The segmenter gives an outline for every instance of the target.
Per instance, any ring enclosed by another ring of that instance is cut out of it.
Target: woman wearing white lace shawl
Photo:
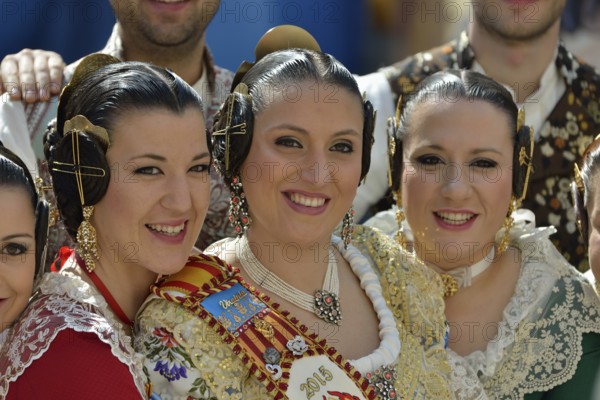
[[[146,399],[149,393],[142,365],[132,346],[132,320],[159,275],[168,275],[183,268],[191,252],[208,208],[210,155],[199,96],[180,78],[164,69],[140,62],[122,62],[108,55],[94,54],[82,60],[60,98],[56,126],[49,127],[45,148],[59,211],[67,229],[78,246],[63,260],[60,272],[45,274],[25,313],[17,323],[0,359],[0,398],[9,400],[42,398],[63,399]]]
[[[381,213],[366,223],[395,234],[400,243],[410,249],[444,280],[446,313],[450,328],[448,359],[453,369],[453,385],[458,399],[591,399],[594,378],[600,364],[600,303],[591,286],[559,253],[548,238],[555,228],[536,228],[533,214],[524,210],[513,211],[524,197],[529,179],[536,179],[529,167],[533,154],[530,129],[523,124],[524,116],[519,112],[510,95],[501,85],[478,73],[467,71],[448,71],[435,74],[423,82],[390,122],[390,182],[400,208]]]
[[[138,350],[145,355],[145,365],[155,392],[165,399],[246,400],[281,399],[452,399],[447,376],[449,369],[445,352],[445,322],[441,284],[437,276],[420,263],[399,263],[400,258],[410,258],[392,239],[372,229],[351,229],[351,206],[357,187],[369,168],[374,114],[369,102],[363,99],[350,72],[331,55],[321,52],[313,36],[295,26],[281,26],[267,32],[256,47],[257,63],[243,63],[235,77],[234,89],[215,118],[213,137],[213,160],[232,192],[229,218],[239,237],[221,240],[205,250],[231,264],[211,261],[208,256],[191,260],[182,271],[159,282],[138,316],[136,327]],[[341,238],[334,234],[335,228],[343,220]]]

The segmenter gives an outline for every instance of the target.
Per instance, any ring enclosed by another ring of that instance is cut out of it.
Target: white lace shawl
[[[568,263],[549,240],[549,236],[555,232],[555,227],[535,228],[535,218],[531,210],[519,209],[512,215],[516,222],[510,232],[511,245],[519,249],[523,260],[520,275],[513,296],[503,311],[503,319],[498,323],[498,335],[489,342],[485,351],[476,351],[463,358],[448,348],[448,360],[452,369],[451,383],[457,398],[482,400],[490,398],[499,399],[522,399],[526,393],[547,391],[569,380],[575,373],[582,354],[582,334],[591,332],[600,333],[600,301],[586,278]],[[394,209],[377,214],[365,224],[376,227],[393,236],[397,228]],[[409,226],[404,224],[403,231],[407,237],[412,238]],[[496,238],[503,234],[499,231]]]
[[[128,367],[141,396],[145,398],[145,387],[146,381],[140,357],[135,354],[131,344],[131,338],[123,329],[114,314],[110,311],[106,302],[96,289],[73,274],[65,271],[58,273],[47,273],[43,278],[36,293],[24,314],[15,326],[0,360],[0,398],[4,398],[8,392],[10,383],[16,381],[33,362],[42,357],[58,334],[65,329],[71,329],[77,332],[95,333],[99,340],[109,345],[113,355]]]

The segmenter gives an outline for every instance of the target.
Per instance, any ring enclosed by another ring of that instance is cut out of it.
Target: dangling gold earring
[[[354,229],[354,219],[355,211],[352,206],[344,216],[342,224],[342,229],[341,238],[344,244],[345,250],[351,242],[352,236]]]
[[[502,254],[508,247],[510,243],[510,229],[512,228],[514,221],[512,214],[516,207],[516,199],[512,195],[508,210],[507,215],[504,221],[503,226],[504,232],[499,244],[498,245],[498,255]]]
[[[52,164],[52,170],[56,172],[71,174],[75,175],[75,179],[79,193],[80,201],[82,208],[83,219],[78,228],[76,237],[77,241],[77,252],[86,264],[86,270],[91,273],[95,268],[95,260],[99,259],[99,255],[96,232],[90,221],[94,211],[94,206],[85,206],[86,202],[84,194],[83,179],[84,176],[102,178],[106,176],[106,171],[100,167],[81,165],[80,138],[80,133],[85,133],[93,135],[96,139],[108,147],[110,143],[109,135],[105,128],[94,125],[83,115],[77,115],[64,123],[64,136],[72,135],[71,140],[73,163],[54,161]]]
[[[77,250],[82,259],[84,260],[87,271],[92,272],[95,268],[95,260],[99,258],[98,254],[96,230],[91,223],[90,219],[94,211],[94,206],[83,206],[83,220],[79,226],[77,232]]]
[[[401,193],[399,189],[395,194],[397,210],[396,213],[396,220],[398,225],[398,229],[396,235],[396,239],[402,248],[406,250],[407,248],[408,241],[402,230],[402,223],[405,219],[405,214],[402,207],[402,202]]]

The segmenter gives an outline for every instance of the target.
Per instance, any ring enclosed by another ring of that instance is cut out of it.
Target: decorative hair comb
[[[100,53],[96,53],[83,58],[76,68],[72,78],[62,91],[60,97],[60,101],[63,102],[68,100],[77,86],[91,73],[107,65],[121,62],[121,60],[109,55]]]
[[[225,136],[225,175],[229,176],[230,144],[230,139],[231,135],[243,135],[247,133],[246,128],[247,124],[244,122],[236,125],[232,125],[234,105],[236,98],[234,93],[239,93],[248,97],[248,87],[243,83],[239,83],[234,90],[229,96],[228,102],[228,108],[226,112],[226,124],[225,128],[213,132],[212,136]]]
[[[281,25],[270,29],[263,35],[257,44],[254,51],[255,57],[255,62],[243,61],[236,71],[231,87],[232,91],[239,83],[247,72],[260,60],[267,55],[274,52],[287,49],[299,48],[317,51],[321,51],[321,48],[313,36],[305,30],[295,25]]]

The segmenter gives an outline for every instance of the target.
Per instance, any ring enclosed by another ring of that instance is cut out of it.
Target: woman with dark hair
[[[257,63],[243,63],[234,80],[234,88],[215,119],[213,138],[215,164],[231,189],[230,219],[239,236],[215,243],[207,249],[232,265],[216,264],[209,268],[191,265],[154,287],[155,296],[143,306],[139,320],[139,350],[146,354],[146,367],[156,392],[167,398],[229,399],[238,398],[342,399],[449,398],[444,340],[445,331],[440,281],[420,263],[398,263],[405,255],[393,241],[378,232],[358,229],[352,236],[352,203],[357,187],[369,168],[374,115],[370,102],[363,100],[352,75],[338,60],[321,51],[311,35],[296,27],[284,26],[270,30],[256,47]],[[341,236],[333,234],[341,222]]]
[[[45,150],[59,211],[69,232],[77,245],[59,273],[46,274],[26,312],[16,326],[5,356],[0,359],[0,398],[118,399],[146,398],[148,389],[142,367],[132,348],[132,320],[158,276],[177,272],[185,265],[204,219],[208,205],[210,152],[204,126],[201,100],[191,87],[169,71],[143,63],[131,62],[121,63],[109,56],[99,54],[86,57],[78,67],[70,83],[61,93],[56,126],[48,132]]]
[[[592,399],[593,380],[600,365],[600,302],[586,279],[563,258],[549,239],[555,228],[535,228],[535,218],[530,211],[517,209],[525,196],[531,171],[533,134],[505,88],[490,78],[472,71],[444,71],[426,78],[398,110],[396,119],[390,123],[390,177],[398,208],[377,215],[367,223],[379,227],[396,236],[399,242],[410,250],[442,278],[445,288],[445,312],[450,328],[448,353],[455,395],[461,399]]]
[[[45,201],[38,197],[35,184],[30,173],[22,160],[0,142],[0,209],[3,213],[0,221],[0,345],[4,342],[10,328],[25,308],[32,293],[35,280],[43,271],[43,264],[48,225],[48,207]]]

